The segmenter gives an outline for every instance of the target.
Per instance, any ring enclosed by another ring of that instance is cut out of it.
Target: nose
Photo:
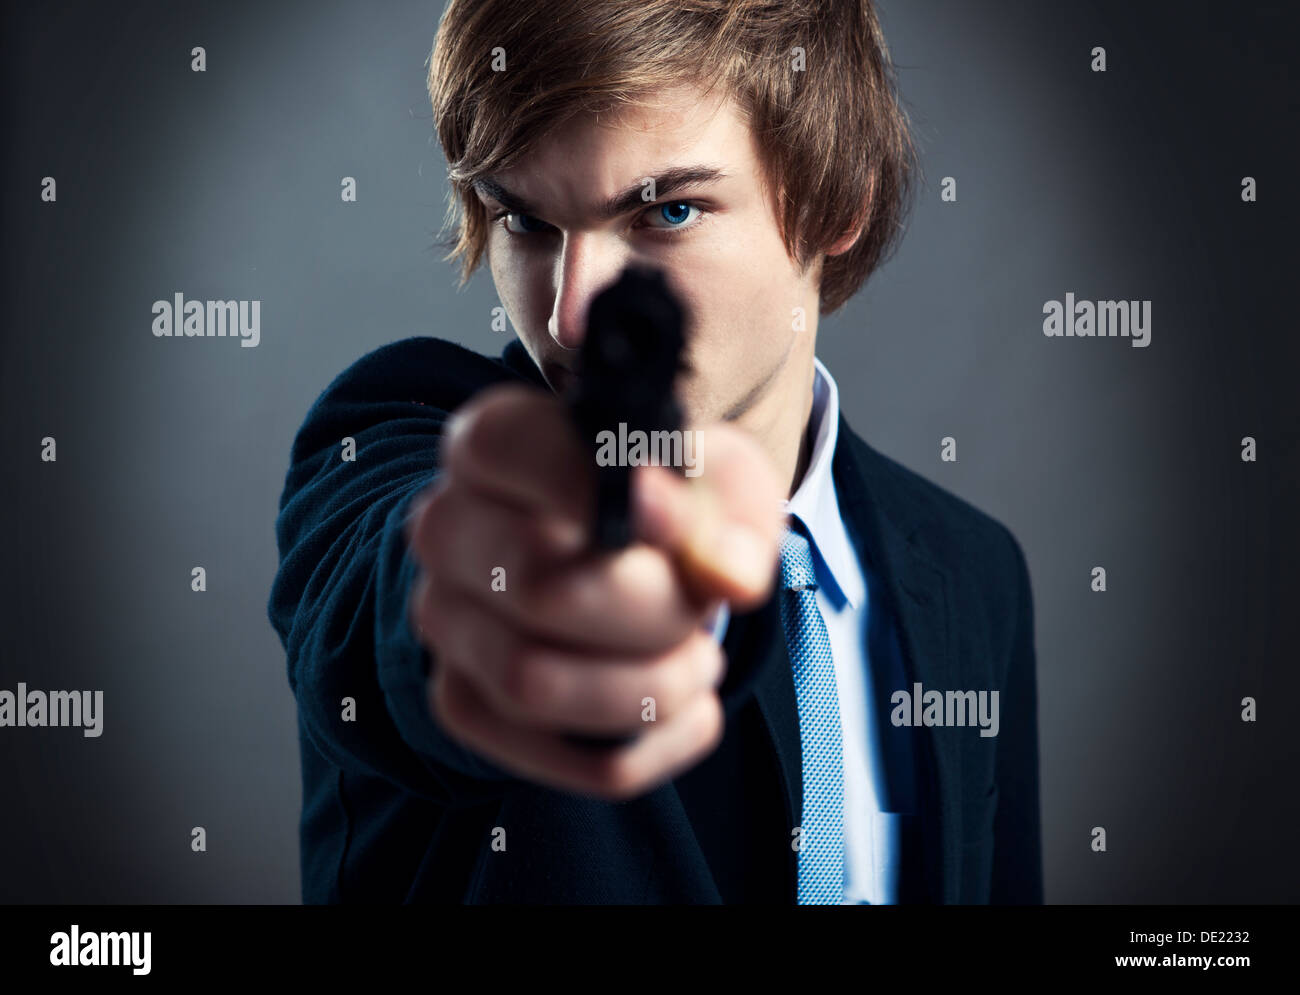
[[[567,350],[579,350],[585,333],[587,316],[592,299],[616,279],[623,265],[622,255],[605,240],[588,233],[565,234],[563,248],[556,261],[554,305],[548,323],[548,332],[560,347]]]

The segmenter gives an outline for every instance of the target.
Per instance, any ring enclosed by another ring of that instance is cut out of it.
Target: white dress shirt
[[[837,680],[843,747],[845,890],[844,904],[897,902],[899,830],[898,815],[881,811],[885,776],[876,717],[882,713],[875,707],[866,637],[870,606],[867,578],[842,518],[831,466],[838,436],[839,408],[837,384],[819,359],[814,359],[815,372],[813,405],[808,428],[814,439],[808,466],[792,498],[783,501],[783,509],[800,519],[809,532],[817,585],[816,600],[829,635]],[[723,641],[730,613],[724,602],[713,627],[715,639]]]

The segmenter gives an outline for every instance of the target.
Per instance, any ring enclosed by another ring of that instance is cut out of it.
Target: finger
[[[573,558],[588,548],[584,527],[562,515],[540,510],[525,511],[474,488],[463,480],[452,481],[444,475],[419,503],[409,522],[407,534],[412,554],[424,567],[460,589],[479,592],[504,585],[508,591],[511,580],[531,575],[547,565]]]
[[[413,531],[414,555],[449,593],[468,596],[537,638],[616,653],[645,654],[664,651],[678,644],[705,621],[708,605],[693,600],[682,587],[675,565],[666,553],[642,543],[615,553],[586,554],[583,530],[543,513],[530,514],[482,497],[458,483],[434,492]]]
[[[595,554],[557,567],[550,572],[525,578],[514,596],[503,605],[518,624],[546,638],[599,650],[632,654],[660,652],[682,641],[707,621],[709,604],[683,586],[678,568],[665,552],[641,542],[616,553]]]
[[[643,732],[647,722],[659,722],[676,714],[698,693],[718,687],[725,673],[725,656],[714,638],[699,629],[670,651],[652,656],[611,656],[572,652],[565,647],[534,642],[472,601],[453,597],[442,605],[435,618],[420,617],[436,648],[436,655],[452,667],[463,667],[463,672],[500,715],[536,728],[563,731],[633,735]]]
[[[441,446],[442,465],[480,490],[524,508],[551,510],[584,525],[590,521],[594,505],[595,471],[591,453],[585,450],[561,400],[538,389],[511,384],[489,387],[458,408],[444,430]]]
[[[595,752],[572,744],[554,733],[531,729],[495,715],[477,688],[456,668],[438,668],[429,683],[432,715],[448,734],[501,767],[537,783],[561,790],[621,801],[644,793],[680,774],[716,748],[725,726],[721,704],[714,694],[699,694],[680,714],[642,734],[628,745]]]
[[[720,596],[743,609],[761,603],[768,595],[775,573],[780,536],[784,521],[781,490],[767,458],[749,436],[726,425],[709,428],[708,445],[700,448],[709,454],[704,475],[687,480],[660,467],[637,467],[632,482],[637,535],[647,541],[673,552],[697,596]]]

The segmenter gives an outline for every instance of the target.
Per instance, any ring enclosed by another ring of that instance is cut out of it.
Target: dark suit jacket
[[[627,903],[795,903],[797,861],[790,836],[801,815],[800,739],[792,675],[773,600],[757,611],[733,616],[724,642],[730,666],[722,690],[728,725],[720,747],[692,770],[638,799],[613,803],[558,792],[517,779],[451,740],[431,718],[425,693],[429,659],[406,625],[406,603],[416,572],[401,531],[412,498],[437,473],[438,439],[449,413],[487,384],[509,380],[546,384],[517,340],[496,360],[441,340],[423,337],[394,342],[365,356],[334,380],[313,405],[296,437],[276,525],[280,562],[267,609],[286,650],[289,681],[298,703],[302,772],[301,865],[304,902]],[[971,728],[915,728],[916,834],[907,845],[901,900],[952,903],[1038,903],[1042,901],[1033,610],[1026,562],[1016,541],[1003,525],[869,447],[841,418],[832,468],[849,532],[879,588],[910,688],[1000,691],[1000,731],[990,738]],[[355,439],[355,461],[341,459],[344,437]],[[504,831],[505,850],[492,847],[496,826]]]

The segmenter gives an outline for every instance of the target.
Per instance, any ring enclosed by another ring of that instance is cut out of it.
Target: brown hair
[[[787,252],[804,269],[848,232],[865,222],[862,234],[847,252],[823,260],[819,312],[829,314],[841,307],[895,248],[908,210],[917,160],[906,113],[896,95],[894,71],[871,0],[449,0],[429,60],[428,85],[435,127],[449,166],[450,195],[444,231],[464,212],[446,260],[462,258],[461,285],[466,284],[485,251],[489,221],[473,187],[478,178],[509,168],[551,129],[579,112],[601,113],[620,104],[638,103],[657,90],[680,83],[697,83],[709,90],[719,83],[736,101],[755,135],[767,192],[779,191],[776,213]],[[505,52],[507,71],[492,71],[497,47]],[[802,50],[803,71],[796,71],[796,48]]]

